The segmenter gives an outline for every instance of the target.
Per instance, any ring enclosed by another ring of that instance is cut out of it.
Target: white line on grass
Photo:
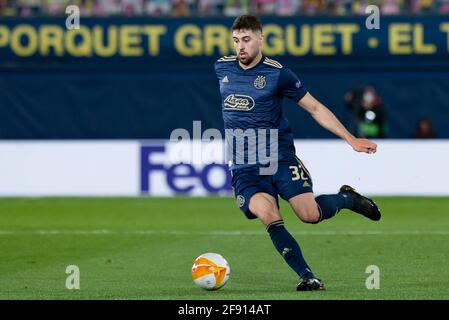
[[[200,231],[165,230],[114,230],[110,229],[86,230],[69,230],[0,230],[0,236],[3,235],[151,235],[172,235],[189,236],[193,235],[200,236],[259,236],[268,234],[264,231],[252,231],[222,230]],[[440,235],[449,236],[449,230],[345,230],[339,231],[335,230],[319,231],[304,230],[302,231],[293,231],[292,234],[297,235],[325,236],[344,235],[407,235],[405,236],[415,235],[419,236],[424,235]]]

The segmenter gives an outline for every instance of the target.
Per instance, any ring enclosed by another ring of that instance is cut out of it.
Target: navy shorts
[[[309,192],[313,192],[313,185],[311,177],[308,171],[299,158],[288,161],[280,161],[278,164],[278,171],[273,175],[259,175],[259,168],[255,166],[234,170],[232,170],[232,183],[237,205],[243,212],[248,219],[253,219],[257,218],[249,209],[249,199],[256,193],[263,192],[272,195],[276,200],[279,208],[278,196],[287,201],[291,198],[300,194]]]

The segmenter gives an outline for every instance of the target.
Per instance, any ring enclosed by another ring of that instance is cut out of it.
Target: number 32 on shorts
[[[304,173],[304,172],[303,168],[299,165],[288,166],[292,171],[292,176],[293,174],[292,181],[296,181],[301,179],[304,181],[308,180],[307,174],[306,176]]]

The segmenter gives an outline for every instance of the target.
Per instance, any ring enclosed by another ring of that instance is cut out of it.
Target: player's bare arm
[[[308,92],[297,104],[306,110],[306,111],[310,113],[313,118],[323,127],[341,138],[351,145],[354,150],[358,152],[375,153],[377,149],[377,145],[371,141],[367,139],[357,138],[347,131],[347,130],[343,125],[329,109],[317,100]]]

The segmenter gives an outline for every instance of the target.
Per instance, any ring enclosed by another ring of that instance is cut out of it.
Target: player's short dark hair
[[[247,30],[258,31],[262,32],[262,25],[260,21],[256,16],[250,15],[242,15],[238,17],[237,17],[234,22],[232,26],[231,31],[238,30]]]

